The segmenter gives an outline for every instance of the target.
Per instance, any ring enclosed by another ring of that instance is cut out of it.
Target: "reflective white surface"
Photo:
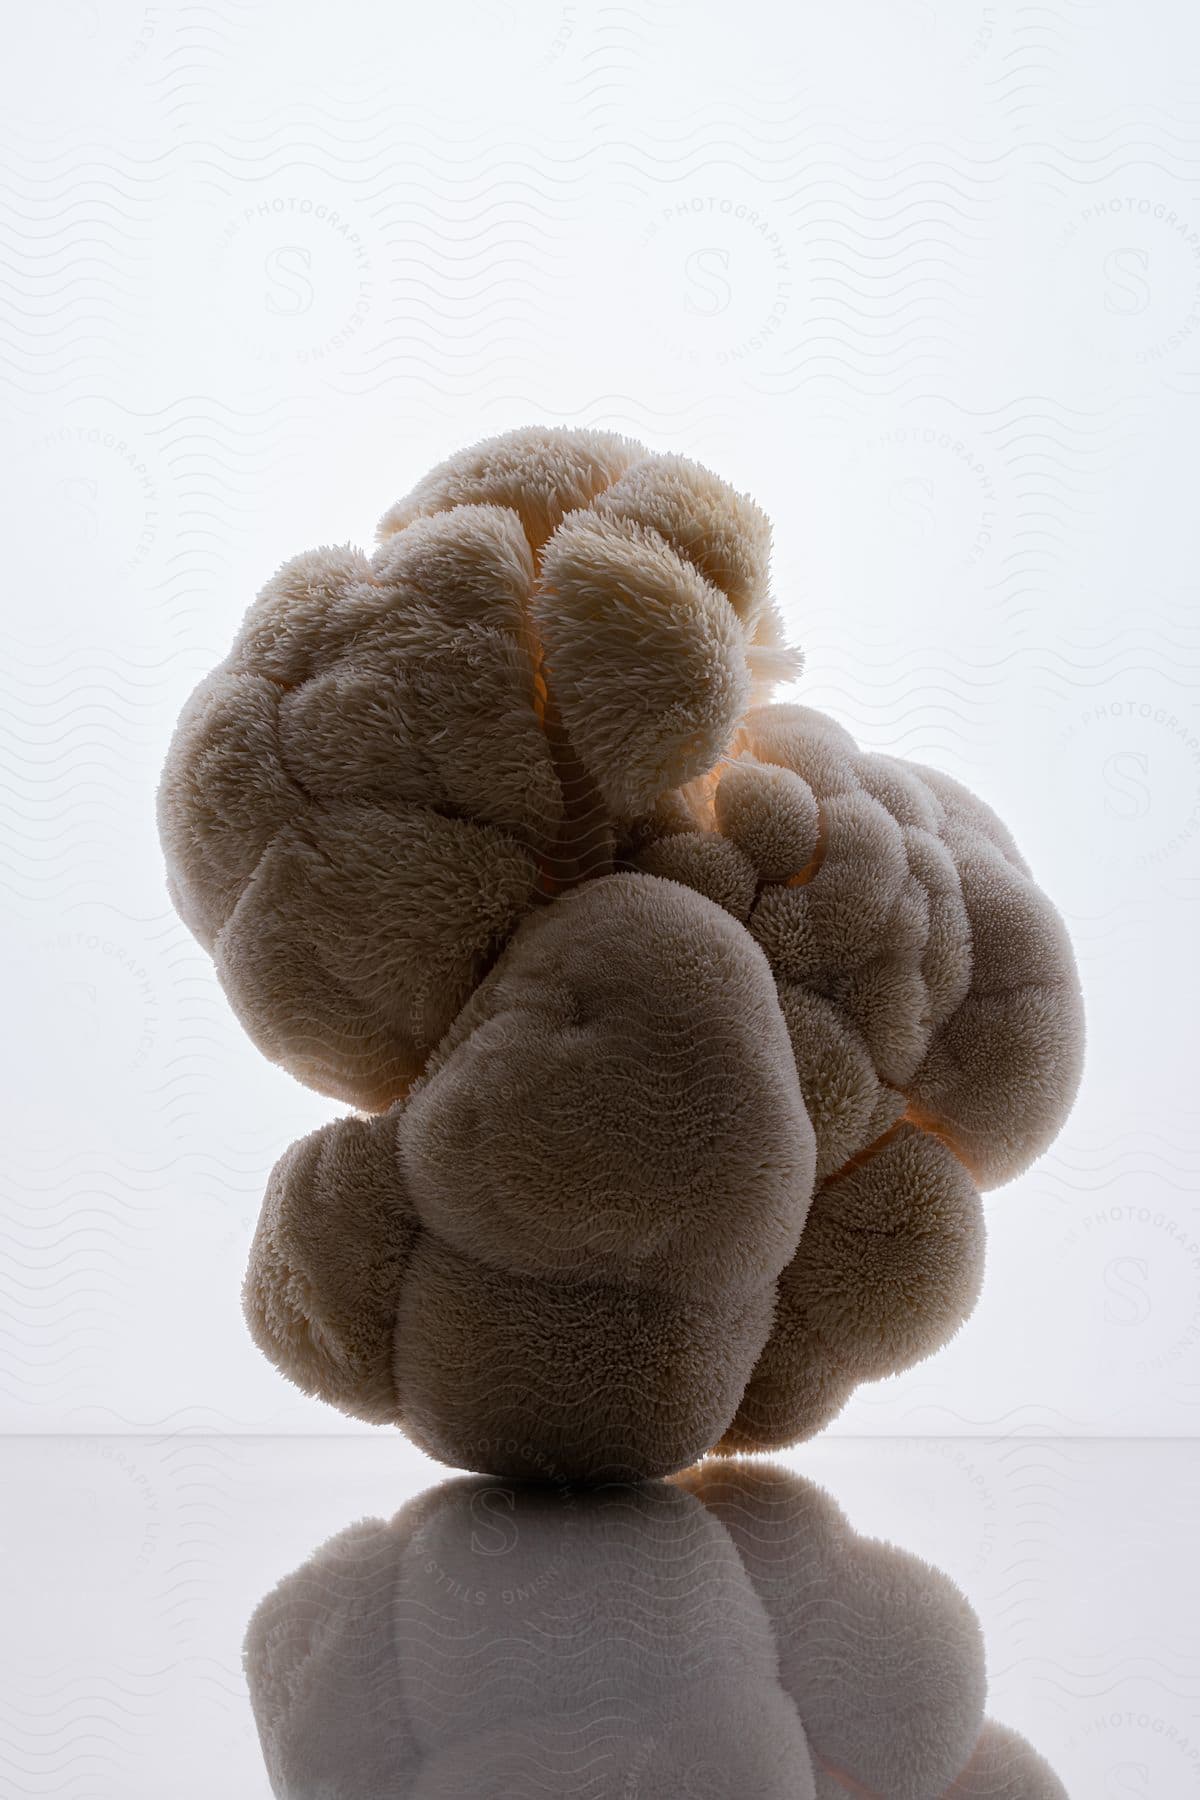
[[[217,1793],[253,1800],[270,1793],[240,1657],[248,1620],[262,1598],[333,1535],[362,1519],[387,1520],[448,1476],[392,1436],[338,1440],[171,1437],[8,1440],[0,1502],[0,1793],[91,1800],[209,1800]],[[800,1513],[788,1550],[793,1559],[811,1536],[834,1588],[846,1571],[851,1616],[866,1617],[853,1590],[862,1537],[884,1539],[947,1575],[980,1620],[987,1658],[987,1713],[1028,1740],[1078,1800],[1184,1800],[1200,1791],[1200,1588],[1195,1551],[1200,1451],[1185,1443],[948,1439],[870,1441],[826,1439],[775,1463],[825,1491],[850,1526],[841,1545]],[[500,1500],[458,1543],[455,1583],[495,1592],[513,1568],[514,1637],[536,1628],[546,1584],[526,1579],[529,1549]],[[713,1578],[695,1582],[696,1607],[680,1609],[654,1559],[672,1560],[670,1533],[642,1545],[640,1583],[662,1641],[685,1647],[699,1615],[711,1647]],[[852,1693],[859,1733],[894,1731],[898,1675]],[[582,1527],[554,1552],[582,1605],[596,1569]],[[813,1619],[810,1588],[799,1581],[788,1627],[801,1638]],[[445,1607],[446,1582],[418,1595],[416,1618]],[[576,1522],[587,1519],[587,1500],[566,1496]],[[845,1667],[865,1652],[851,1629]],[[572,1662],[547,1649],[561,1682]],[[929,1617],[936,1620],[945,1590],[937,1583]],[[835,1607],[811,1631],[829,1631]]]

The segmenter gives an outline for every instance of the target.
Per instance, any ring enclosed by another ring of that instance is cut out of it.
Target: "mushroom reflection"
[[[816,1486],[779,1469],[716,1462],[665,1482],[579,1491],[478,1479],[453,1480],[417,1498],[389,1522],[363,1521],[337,1536],[262,1601],[248,1628],[246,1659],[251,1696],[272,1787],[281,1800],[687,1800],[937,1800],[1066,1800],[1064,1787],[1024,1740],[985,1719],[984,1647],[976,1616],[951,1580],[906,1552],[855,1534],[834,1502]]]

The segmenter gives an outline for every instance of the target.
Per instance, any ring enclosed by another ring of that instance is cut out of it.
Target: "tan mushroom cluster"
[[[769,525],[757,506],[696,465],[605,433],[533,428],[488,441],[438,467],[382,519],[376,553],[326,547],[287,562],[260,593],[228,657],[187,703],[166,762],[158,811],[172,895],[256,1044],[305,1082],[359,1110],[292,1146],[273,1171],[246,1281],[246,1312],[256,1340],[293,1380],[353,1414],[397,1424],[442,1461],[495,1473],[593,1478],[668,1474],[707,1452],[776,1447],[812,1433],[836,1413],[856,1383],[903,1369],[945,1342],[972,1307],[984,1244],[979,1191],[1016,1175],[1051,1141],[1072,1103],[1083,1055],[1080,992],[1066,931],[995,815],[948,776],[859,748],[833,720],[769,696],[800,669],[769,593]]]

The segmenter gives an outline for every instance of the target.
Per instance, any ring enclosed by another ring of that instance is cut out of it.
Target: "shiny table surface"
[[[1179,1800],[1200,1794],[1200,1581],[1196,1561],[1200,1447],[1186,1441],[826,1438],[768,1463],[712,1464],[670,1488],[535,1491],[449,1476],[395,1437],[221,1437],[177,1432],[155,1436],[5,1439],[0,1502],[0,1794],[96,1800],[416,1796],[620,1796],[857,1795]]]

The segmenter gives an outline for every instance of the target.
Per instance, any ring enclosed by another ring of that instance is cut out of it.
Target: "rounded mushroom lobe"
[[[663,1474],[703,1454],[732,1417],[771,1322],[776,1279],[796,1247],[812,1189],[814,1146],[784,1023],[765,961],[737,922],[715,904],[672,882],[626,873],[583,885],[527,921],[446,1038],[408,1102],[398,1133],[408,1194],[428,1234],[406,1286],[397,1339],[411,1431],[443,1460],[517,1474],[557,1472],[590,1478]]]
[[[229,654],[184,707],[159,783],[158,817],[172,903],[214,960],[232,1007],[260,1049],[318,1090],[379,1113],[404,1094],[526,912],[583,880],[611,871],[617,830],[679,784],[708,772],[731,744],[747,706],[795,668],[766,586],[770,528],[758,507],[700,466],[608,433],[531,427],[488,440],[447,460],[383,516],[373,557],[349,545],[317,548],[283,563],[252,604]],[[736,906],[747,890],[728,866],[718,896]]]

